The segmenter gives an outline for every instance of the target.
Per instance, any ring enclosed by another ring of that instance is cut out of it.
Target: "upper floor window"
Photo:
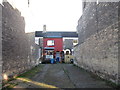
[[[48,40],[47,42],[47,46],[54,46],[54,40]]]

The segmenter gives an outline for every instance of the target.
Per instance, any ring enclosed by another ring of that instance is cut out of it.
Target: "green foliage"
[[[44,65],[42,64],[39,65],[26,72],[22,74],[21,74],[17,77],[15,78],[22,78],[20,77],[25,78],[29,78],[29,79],[33,77],[36,73],[40,72],[40,71]]]

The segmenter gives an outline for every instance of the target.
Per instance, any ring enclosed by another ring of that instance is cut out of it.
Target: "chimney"
[[[46,33],[46,25],[43,25],[43,33]]]
[[[28,0],[28,6],[29,8],[30,1]]]

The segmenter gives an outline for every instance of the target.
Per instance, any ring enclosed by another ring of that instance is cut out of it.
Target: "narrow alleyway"
[[[99,79],[97,79],[89,73],[82,69],[71,64],[45,64],[42,70],[32,78],[30,82],[37,82],[38,84],[33,83],[28,85],[27,84],[27,83],[23,84],[19,84],[15,87],[18,88],[20,87],[25,88],[49,88],[45,86],[50,85],[51,87],[64,88],[110,88],[105,82]],[[24,85],[26,84],[26,86]]]
[[[0,89],[17,88],[78,88],[120,88],[120,77],[119,60],[120,62],[119,53],[119,38],[120,12],[120,1],[112,0],[109,2],[105,2],[98,0],[91,2],[93,0],[57,0],[59,1],[54,0],[50,1],[51,0],[25,0],[25,2],[22,0],[0,0],[0,63],[1,69],[0,67],[1,72],[0,77]],[[79,67],[75,66],[75,64],[81,67]],[[100,79],[101,76],[104,80]],[[52,64],[46,64],[50,62]],[[83,70],[86,69],[87,67],[87,71]],[[97,76],[93,74],[99,75]],[[85,69],[80,68],[82,67]],[[92,71],[93,73],[89,72]]]

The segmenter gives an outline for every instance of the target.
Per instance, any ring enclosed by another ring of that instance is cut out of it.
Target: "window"
[[[48,40],[47,42],[47,46],[54,46],[54,40]]]

